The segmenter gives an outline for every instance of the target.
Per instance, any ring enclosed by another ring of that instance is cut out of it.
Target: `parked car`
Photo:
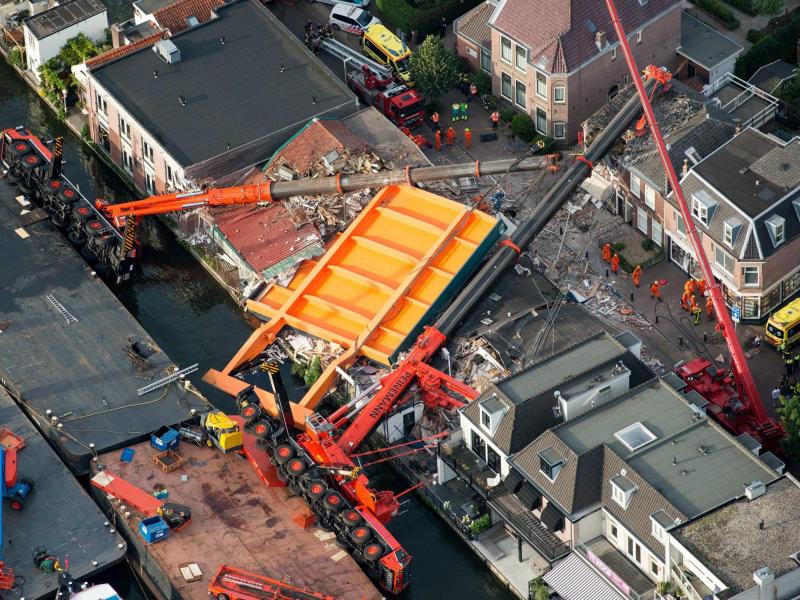
[[[319,2],[320,3],[333,5],[339,3],[365,8],[370,4],[370,0],[308,0],[309,3]]]
[[[333,7],[329,18],[329,22],[332,28],[336,30],[340,30],[357,35],[362,35],[366,28],[372,25],[382,23],[379,19],[373,16],[367,11],[352,4],[345,2],[338,2]]]

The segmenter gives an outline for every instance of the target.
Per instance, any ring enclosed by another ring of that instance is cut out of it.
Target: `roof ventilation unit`
[[[766,490],[764,482],[756,481],[745,487],[745,494],[748,500],[753,500],[765,494]]]
[[[181,59],[181,52],[173,42],[169,40],[161,40],[153,46],[153,51],[164,61],[169,64],[173,64],[179,62]]]

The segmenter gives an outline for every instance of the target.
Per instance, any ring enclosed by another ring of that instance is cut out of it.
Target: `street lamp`
[[[67,113],[67,103],[68,89],[64,87],[61,91],[63,98],[63,103],[64,112]]]

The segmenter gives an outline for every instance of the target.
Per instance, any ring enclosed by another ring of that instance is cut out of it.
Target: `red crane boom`
[[[691,213],[686,202],[676,173],[674,169],[634,58],[615,4],[613,0],[605,0],[613,25],[661,160],[683,218],[703,276],[708,284],[708,289],[721,332],[730,353],[735,384],[742,401],[734,405],[728,404],[720,409],[732,409],[737,416],[733,418],[721,416],[720,420],[724,422],[737,433],[749,433],[761,441],[765,448],[776,449],[777,443],[784,435],[781,425],[768,416],[760,399],[756,385],[740,344],[734,332],[734,326],[724,301],[720,285],[715,278],[705,253]],[[711,377],[705,370],[711,364],[703,359],[694,359],[682,373],[693,379],[699,377],[706,380],[699,392],[710,401],[715,401],[707,396],[724,387],[724,382],[713,382]],[[649,67],[646,71],[649,77],[663,78],[668,73],[655,67]],[[734,398],[717,397],[718,402],[730,403]]]

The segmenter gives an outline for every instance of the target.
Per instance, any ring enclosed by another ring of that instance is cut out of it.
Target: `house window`
[[[650,566],[651,574],[656,577],[659,577],[661,569],[659,564],[655,561],[651,559],[650,562]]]
[[[107,116],[107,112],[108,108],[106,99],[98,93],[96,95],[97,109],[100,114]]]
[[[493,448],[487,446],[487,464],[492,470],[496,472],[500,472],[500,459],[499,455],[495,452]]]
[[[501,95],[510,101],[512,100],[512,81],[511,76],[505,73],[502,73],[501,78]]]
[[[554,125],[554,132],[553,134],[555,139],[565,139],[565,122],[554,122],[553,127]]]
[[[733,245],[733,228],[730,223],[726,222],[724,225],[724,243],[730,247],[734,246]]]
[[[640,197],[641,181],[639,177],[631,172],[630,177],[630,190],[633,195],[638,198]]]
[[[664,528],[651,516],[651,533],[654,538],[663,543],[665,542],[666,532]]]
[[[777,215],[773,215],[765,221],[768,231],[774,246],[776,247],[785,241],[785,219]]]
[[[715,246],[715,264],[729,275],[733,273],[734,267],[734,259],[729,255],[719,246]]]
[[[545,75],[537,71],[536,76],[536,95],[546,100],[547,98],[547,79]]]
[[[131,136],[130,124],[121,117],[119,119],[119,127],[121,136],[126,139],[130,140]]]
[[[640,231],[646,235],[648,234],[648,214],[643,208],[639,207],[637,209],[637,227]]]
[[[627,542],[627,552],[630,558],[634,559],[636,563],[641,563],[641,547],[639,543],[629,536]]]
[[[675,214],[676,228],[677,232],[682,236],[686,237],[686,229],[685,222],[681,214],[675,209]]]
[[[491,417],[489,413],[483,410],[481,410],[481,422],[482,426],[489,430],[491,430]]]
[[[511,62],[511,47],[512,45],[510,40],[504,37],[501,37],[501,60],[510,64]]]
[[[645,203],[648,208],[655,211],[655,189],[649,186],[650,185],[645,185]]]
[[[172,186],[173,184],[173,171],[171,166],[165,162],[165,166],[166,182],[168,186]]]
[[[122,160],[122,166],[128,173],[132,173],[133,167],[132,158],[130,152],[126,148],[122,148],[122,154],[121,152]]]
[[[651,238],[658,246],[662,246],[663,240],[663,229],[661,224],[653,218],[651,227],[652,231]]]
[[[527,52],[525,48],[521,46],[517,45],[515,52],[515,65],[517,69],[523,72],[527,71],[526,70],[527,58]]]
[[[624,509],[627,509],[636,489],[636,487],[631,480],[624,475],[620,474],[611,478],[610,482],[612,489],[612,499]]]
[[[745,287],[759,287],[759,270],[757,266],[747,266],[742,268],[742,273],[743,283]]]
[[[616,47],[611,50],[611,59],[612,61],[616,59],[617,55],[617,51]]]
[[[609,533],[610,537],[614,539],[618,539],[619,534],[618,529],[616,523],[609,521]]]
[[[486,444],[482,437],[477,433],[474,429],[472,432],[471,448],[474,453],[479,457],[484,460],[486,456]]]
[[[153,173],[149,171],[145,171],[145,183],[146,191],[151,195],[155,193],[155,177]]]
[[[491,75],[492,71],[491,54],[485,50],[481,48],[480,56],[481,68]]]
[[[637,43],[641,43],[642,42],[643,34],[643,30],[639,30],[636,34],[636,41]]]
[[[542,108],[536,108],[536,128],[539,133],[543,135],[548,135],[547,126],[547,114]]]
[[[143,157],[145,161],[152,165],[154,157],[153,147],[149,144],[142,138],[142,149]]]
[[[539,453],[540,465],[540,472],[551,481],[555,481],[558,474],[566,461],[551,447]]]
[[[717,203],[711,198],[707,192],[702,190],[692,195],[692,215],[705,226],[708,226]]]
[[[520,81],[516,81],[515,88],[515,101],[518,106],[524,109],[526,106],[526,86]]]
[[[565,103],[565,86],[554,86],[553,90],[554,102],[560,104]]]

